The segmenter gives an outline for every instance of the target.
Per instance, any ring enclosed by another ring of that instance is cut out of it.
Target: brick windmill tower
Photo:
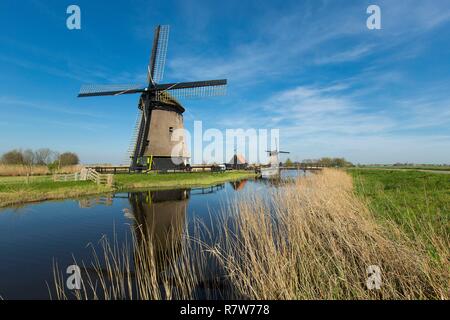
[[[211,96],[224,95],[227,83],[227,79],[190,82],[166,83],[159,83],[163,76],[167,50],[169,31],[169,25],[158,25],[155,30],[153,46],[147,72],[147,86],[119,85],[85,85],[81,87],[78,97],[110,96],[139,93],[140,97],[138,105],[139,113],[137,119],[133,143],[129,151],[131,160],[130,169],[134,171],[140,171],[150,169],[162,170],[177,169],[185,165],[188,159],[184,136],[177,134],[184,128],[183,119],[183,114],[185,110],[177,99]]]

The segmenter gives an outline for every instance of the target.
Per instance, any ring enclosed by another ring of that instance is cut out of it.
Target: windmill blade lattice
[[[157,50],[155,59],[154,63],[155,63],[153,71],[153,81],[157,83],[161,81],[163,77],[164,73],[165,64],[167,53],[168,42],[169,36],[169,25],[161,25],[160,28],[157,46]]]
[[[111,95],[109,96],[124,94],[129,94],[133,93],[144,92],[145,90],[141,84],[137,84],[117,85],[118,84],[110,85],[106,85],[88,84],[86,85],[82,85],[80,89],[78,97],[101,96],[106,96]]]
[[[205,97],[222,96],[226,95],[226,85],[221,85],[217,86],[195,87],[191,88],[171,89],[157,91],[156,96],[156,100],[159,101],[168,102],[171,98],[180,99],[191,99]],[[169,95],[166,94],[169,93]]]

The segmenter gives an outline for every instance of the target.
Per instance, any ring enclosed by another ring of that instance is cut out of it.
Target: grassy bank
[[[153,173],[149,174],[121,174],[115,175],[115,187],[109,187],[102,185],[97,185],[89,181],[55,182],[45,176],[33,177],[28,184],[25,177],[0,177],[0,207],[17,204],[45,200],[70,198],[79,196],[96,194],[120,190],[129,190],[141,188],[167,188],[188,187],[203,186],[247,178],[251,178],[255,176],[253,172],[245,171],[231,171],[233,172],[217,173],[204,172],[192,173],[160,174]]]
[[[211,239],[212,243],[204,243],[199,235],[211,234],[205,225],[199,223],[193,235],[184,230],[184,236],[180,236],[178,230],[171,230],[168,236],[178,238],[173,248],[167,248],[162,251],[152,239],[152,230],[132,229],[137,232],[130,247],[122,247],[102,239],[103,252],[95,256],[94,274],[87,279],[78,295],[80,299],[100,298],[115,299],[196,299],[199,287],[218,291],[220,296],[224,290],[231,290],[235,297],[254,299],[449,299],[448,246],[431,258],[423,242],[407,235],[397,221],[393,221],[390,215],[381,216],[368,207],[365,199],[355,193],[352,177],[344,171],[325,170],[319,174],[305,177],[262,196],[257,194],[245,194],[216,214],[222,214],[222,223],[215,225],[214,233],[220,235]],[[205,280],[209,258],[224,267],[226,283]],[[377,291],[367,287],[367,268],[373,265],[380,266],[382,285]],[[67,299],[63,274],[55,267],[55,288],[59,299]],[[434,234],[429,236],[438,239],[440,235]]]
[[[184,173],[176,173],[160,174],[152,173],[144,175],[129,174],[119,175],[115,175],[115,183],[119,189],[153,188],[161,188],[192,187],[209,185],[229,181],[255,177],[254,171],[228,171],[223,173],[200,172]]]
[[[427,244],[431,253],[436,250],[435,246],[449,245],[450,211],[450,176],[433,173],[414,171],[380,170],[349,170],[354,179],[357,194],[368,201],[369,206],[380,222],[393,221],[412,238]]]
[[[3,184],[0,180],[0,207],[39,201],[68,198],[102,193],[110,191],[113,189],[103,185],[97,185],[92,182],[88,181],[55,182],[51,181],[41,181],[37,180],[27,184],[22,181],[16,183],[8,181],[8,183],[4,182],[3,178]]]

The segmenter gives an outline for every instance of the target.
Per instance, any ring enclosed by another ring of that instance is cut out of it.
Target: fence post
[[[107,177],[107,185],[111,187],[113,185],[113,181],[114,177],[112,174],[108,174]]]

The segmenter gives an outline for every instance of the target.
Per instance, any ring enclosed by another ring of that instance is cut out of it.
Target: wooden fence
[[[79,173],[75,173],[71,174],[57,174],[53,175],[53,181],[79,181],[83,179],[80,179],[81,174]]]
[[[85,181],[89,180],[94,182],[98,184],[103,184],[109,186],[114,186],[114,174],[102,174],[98,173],[95,169],[89,168],[84,168],[79,172],[68,174],[63,174],[45,175],[33,176],[31,175],[15,177],[6,177],[0,178],[0,184],[18,184],[22,183],[26,184],[44,182],[50,182],[81,181]]]
[[[94,182],[98,184],[103,184],[109,186],[114,186],[114,174],[102,174],[98,173],[95,169],[89,168],[84,168],[80,172],[72,174],[60,175],[54,175],[53,178],[54,181],[84,181],[89,180]]]
[[[86,180],[90,180],[98,184],[104,184],[110,186],[114,185],[114,175],[112,174],[102,174],[98,173],[95,169],[89,168],[87,170],[86,176]]]

